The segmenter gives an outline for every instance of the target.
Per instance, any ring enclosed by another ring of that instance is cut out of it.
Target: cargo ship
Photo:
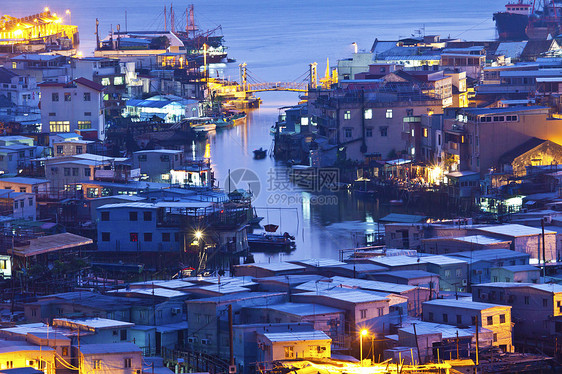
[[[531,2],[520,0],[517,2],[511,2],[505,5],[506,11],[494,13],[493,17],[500,40],[524,40],[528,39],[537,40],[546,40],[549,36],[556,37],[562,30],[562,0],[545,0],[541,2],[534,0]]]
[[[496,24],[496,27],[498,34],[500,40],[522,40],[527,39],[526,29],[529,23],[532,7],[532,5],[524,2],[521,0],[516,3],[509,3],[505,5],[506,11],[494,13],[493,18]]]

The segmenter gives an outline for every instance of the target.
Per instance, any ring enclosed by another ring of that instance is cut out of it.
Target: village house
[[[98,139],[102,141],[105,137],[105,113],[103,97],[104,86],[101,85],[85,78],[79,78],[67,83],[49,83],[45,82],[40,84],[41,94],[41,133],[59,133],[78,132],[88,139],[94,140]]]
[[[459,326],[481,326],[493,332],[491,345],[500,347],[504,352],[513,352],[512,341],[511,307],[500,305],[466,300],[462,299],[458,300],[452,299],[436,299],[423,303],[423,321]]]
[[[534,339],[552,338],[562,331],[562,287],[557,284],[546,284],[501,282],[485,283],[473,286],[472,292],[474,301],[491,303],[510,306],[512,311],[512,318],[515,325],[513,332],[518,340],[527,338]]]

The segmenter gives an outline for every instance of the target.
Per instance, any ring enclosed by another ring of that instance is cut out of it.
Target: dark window
[[[129,220],[132,221],[137,221],[138,219],[138,217],[137,212],[129,212]]]
[[[89,168],[85,168],[84,171],[84,175],[88,177],[91,176],[91,169]]]
[[[462,315],[456,315],[457,323],[457,324],[461,325],[459,324],[462,324]]]
[[[127,340],[127,330],[125,329],[121,329],[120,332],[120,340],[123,341]]]
[[[130,358],[125,358],[124,361],[124,367],[127,368],[131,368],[132,366],[132,359]],[[126,330],[125,331],[126,333]]]
[[[529,305],[530,301],[529,296],[525,296],[524,299],[524,304]]]
[[[85,92],[84,95],[84,101],[91,101],[91,93],[87,92]]]
[[[500,317],[500,322],[501,324],[505,323],[505,314],[501,314]]]
[[[443,322],[448,322],[448,315],[447,314],[443,314]]]
[[[380,127],[380,133],[381,137],[387,137],[388,135],[388,127]]]
[[[174,240],[175,242],[179,242],[180,240],[180,233],[176,232],[175,234],[174,232]]]
[[[77,146],[76,149],[76,153],[78,154],[82,154],[83,152],[83,147],[81,146]]]
[[[64,99],[66,102],[70,102],[71,100],[71,93],[64,93]]]
[[[433,312],[429,312],[428,317],[428,319],[431,323],[434,319],[434,315]]]
[[[146,212],[145,210],[144,215],[144,221],[151,221],[152,219],[152,212]]]
[[[102,212],[101,213],[101,220],[104,221],[109,221],[110,219],[110,212],[106,211]]]
[[[493,316],[488,316],[487,319],[487,325],[493,325]]]
[[[84,112],[84,116],[90,116],[93,114],[90,112]]]
[[[162,233],[162,241],[165,242],[170,242],[170,233]]]
[[[58,146],[56,147],[57,151],[57,154],[63,154],[63,146]]]
[[[108,232],[102,232],[101,234],[101,238],[103,242],[109,242],[110,240],[110,233]]]
[[[144,233],[144,241],[147,242],[151,242],[152,240],[152,233]]]
[[[57,93],[52,93],[52,101],[54,102],[58,102],[59,100],[59,94]]]
[[[476,325],[476,316],[472,316],[471,319],[471,323],[472,325]]]
[[[365,136],[368,137],[372,137],[373,135],[373,133],[372,128],[366,128],[366,132]]]
[[[138,242],[138,233],[130,233],[130,241],[133,242]]]
[[[547,307],[548,305],[548,299],[543,299],[543,307]]]

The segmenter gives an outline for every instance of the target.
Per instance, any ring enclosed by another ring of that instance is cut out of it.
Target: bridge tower
[[[244,93],[247,89],[247,65],[245,62],[239,65],[239,67],[240,80]]]
[[[316,89],[318,84],[317,81],[318,81],[317,76],[317,64],[316,62],[309,64],[310,68],[310,82],[309,82],[311,90],[312,89]]]

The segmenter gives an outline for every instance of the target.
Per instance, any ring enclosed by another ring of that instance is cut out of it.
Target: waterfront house
[[[258,343],[258,362],[272,363],[272,361],[298,359],[311,359],[315,360],[329,358],[331,357],[331,338],[321,331],[299,332],[287,331],[289,332],[270,332],[258,333],[257,339]],[[271,365],[266,363],[266,368]]]
[[[293,322],[291,323],[302,322],[311,323],[315,330],[322,331],[332,339],[332,343],[342,349],[345,341],[344,337],[345,331],[345,310],[324,305],[308,303],[298,303],[286,302],[288,303],[243,308],[241,315],[243,323],[274,323],[276,324]]]
[[[423,321],[432,322],[457,326],[466,326],[477,325],[492,331],[493,333],[491,345],[499,347],[505,352],[513,352],[512,339],[511,306],[507,306],[473,301],[462,299],[458,300],[452,299],[436,299],[423,303]]]
[[[524,265],[508,265],[500,267],[490,269],[490,277],[492,282],[504,282],[527,283],[540,283],[540,277],[541,271],[538,267],[531,265],[526,264]]]
[[[158,149],[160,150],[146,150],[134,152],[132,158],[132,167],[140,169],[141,177],[142,179],[150,182],[163,183],[172,183],[170,174],[172,170],[180,167],[184,163],[183,152],[184,151],[178,150]]]
[[[489,249],[511,249],[511,241],[506,239],[496,238],[484,235],[469,235],[467,236],[448,236],[428,238],[421,240],[421,249],[424,253],[437,254],[448,254],[463,251],[475,251]]]
[[[486,226],[477,228],[478,231],[485,235],[512,241],[510,250],[530,255],[531,260],[540,258],[544,261],[542,253],[542,230],[539,228],[516,224],[503,224],[505,225]],[[545,230],[544,234],[546,261],[556,261],[561,257],[558,252],[562,250],[557,248],[556,235],[556,231]],[[541,251],[539,256],[539,250]]]
[[[520,265],[518,266],[528,265],[530,256],[528,254],[514,251],[507,249],[485,249],[487,250],[466,251],[448,254],[449,256],[458,258],[468,262],[469,270],[468,279],[471,284],[484,283],[490,282],[492,279],[491,269],[504,266],[505,265]]]
[[[304,266],[288,262],[275,262],[271,263],[258,263],[239,265],[234,266],[234,273],[238,276],[250,276],[258,278],[261,278],[293,274],[304,274],[306,269]]]
[[[238,373],[245,374],[253,374],[262,365],[258,361],[258,354],[263,355],[263,345],[258,346],[258,335],[263,335],[265,333],[295,333],[306,332],[310,333],[314,332],[313,326],[308,323],[271,323],[261,324],[254,323],[250,324],[238,324],[233,326],[233,352]]]
[[[510,306],[512,311],[515,337],[519,339],[535,339],[544,340],[553,344],[555,338],[562,329],[562,286],[555,284],[547,284],[500,282],[476,284],[472,287],[473,300],[478,301]]]
[[[395,271],[373,273],[367,278],[370,279],[385,282],[428,288],[437,294],[439,290],[439,280],[440,276],[437,274],[421,270],[393,270]]]
[[[80,371],[87,372],[93,372],[103,374],[127,374],[143,372],[142,351],[136,344],[124,342],[126,343],[100,344],[85,344],[75,347],[75,356],[80,358],[78,360]]]
[[[468,286],[468,263],[466,260],[444,255],[424,255],[420,259],[427,263],[427,271],[440,275],[440,291],[449,291],[462,292]]]
[[[457,343],[459,348],[459,358],[469,357],[471,350],[475,349],[475,326],[469,327],[460,327],[443,324],[421,321],[417,321],[398,329],[398,345],[402,347],[411,347],[411,349],[419,347],[419,350],[422,362],[426,362],[443,358],[456,358],[457,350]],[[487,328],[479,327],[479,348],[491,347],[493,339],[493,332]],[[418,357],[414,356],[414,360],[418,361]]]
[[[96,139],[103,140],[105,137],[105,111],[103,98],[104,86],[94,82],[85,78],[79,78],[67,83],[54,83],[45,82],[40,84],[41,94],[41,132],[46,133],[66,133],[76,131],[89,139],[95,140]]]
[[[240,323],[241,319],[241,309],[245,307],[256,306],[263,306],[281,303],[287,301],[287,295],[283,293],[245,292],[215,297],[186,300],[188,329],[186,339],[187,348],[199,351],[203,351],[224,358],[229,357],[229,349],[228,338],[229,334],[228,323],[228,314],[227,310],[230,304],[232,308],[233,318],[234,325]]]
[[[399,310],[393,310],[391,314],[391,302],[400,299],[400,303],[404,305],[407,301],[406,298],[398,295],[394,298],[388,297],[383,293],[353,289],[348,289],[337,287],[332,287],[310,292],[306,292],[292,295],[292,302],[320,304],[341,309],[346,311],[344,328],[346,340],[339,343],[345,346],[350,346],[351,342],[355,342],[355,335],[363,328],[367,328],[371,331],[375,331],[381,333],[389,332],[392,324],[397,323],[400,317]]]

